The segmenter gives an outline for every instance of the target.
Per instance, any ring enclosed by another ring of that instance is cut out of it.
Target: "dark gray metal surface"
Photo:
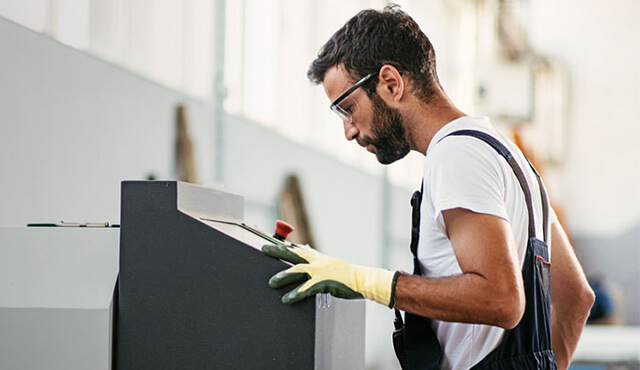
[[[118,294],[118,308],[115,335],[115,368],[119,370],[160,369],[314,369],[314,359],[316,316],[315,301],[310,299],[292,306],[281,304],[281,293],[267,287],[268,278],[287,266],[282,262],[263,256],[261,252],[201,223],[177,210],[177,182],[122,182],[122,194],[120,270]]]

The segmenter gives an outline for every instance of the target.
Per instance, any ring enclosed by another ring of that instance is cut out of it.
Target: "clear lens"
[[[352,122],[352,114],[355,110],[357,106],[356,101],[350,97],[347,98],[339,103],[331,105],[331,110],[334,112],[344,121]]]
[[[354,112],[357,105],[355,101],[349,101],[347,100],[350,94],[361,86],[373,76],[377,73],[370,73],[357,82],[350,88],[347,90],[331,104],[330,108],[344,121],[352,122],[352,112]],[[347,110],[339,105],[344,103],[347,102]]]
[[[351,122],[351,115],[338,105],[332,105],[331,108],[331,110],[339,116],[341,120]]]

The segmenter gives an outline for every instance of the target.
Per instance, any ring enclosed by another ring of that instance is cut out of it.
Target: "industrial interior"
[[[286,240],[310,245],[322,253],[361,265],[412,271],[410,195],[421,186],[424,156],[414,153],[386,167],[355,143],[345,140],[341,122],[330,110],[323,88],[308,81],[306,72],[324,42],[351,17],[364,8],[382,9],[389,2],[381,0],[135,0],[0,0],[0,171],[0,369],[134,369],[133,363],[184,361],[184,368],[253,368],[252,358],[260,358],[261,368],[400,369],[392,346],[393,310],[364,300],[343,301],[322,293],[292,309],[281,306],[260,276],[283,263],[265,260],[250,247],[283,242],[273,234],[279,219],[295,227]],[[633,0],[596,1],[508,0],[396,0],[397,4],[415,19],[436,48],[438,76],[448,96],[468,115],[485,116],[526,154],[544,179],[553,208],[563,224],[597,298],[569,368],[574,370],[640,369],[640,121],[640,2]],[[172,288],[171,321],[151,308],[170,304],[152,295]],[[224,253],[208,247],[210,243],[231,243]],[[199,287],[196,294],[181,294],[189,283]],[[152,352],[160,347],[170,359],[164,360]],[[231,304],[212,307],[218,296]]]

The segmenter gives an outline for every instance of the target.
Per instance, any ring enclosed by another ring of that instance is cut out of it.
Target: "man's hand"
[[[279,288],[292,283],[304,281],[305,282],[283,296],[282,301],[287,304],[294,303],[318,293],[329,293],[334,296],[347,299],[362,298],[367,298],[391,307],[394,303],[394,291],[397,272],[388,270],[359,266],[324,255],[308,247],[302,247],[290,245],[266,245],[261,249],[265,255],[293,263],[296,265],[274,275],[269,281],[269,286],[273,288]]]

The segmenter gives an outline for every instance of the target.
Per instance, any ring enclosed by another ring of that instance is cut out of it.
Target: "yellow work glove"
[[[282,301],[287,304],[294,303],[318,293],[329,293],[334,296],[347,299],[362,298],[370,299],[390,307],[394,306],[394,291],[398,272],[382,269],[359,266],[324,255],[308,247],[302,247],[294,245],[266,245],[261,248],[265,255],[294,263],[295,265],[274,275],[269,281],[269,286],[273,288],[279,288],[292,283],[306,281],[283,296]]]

